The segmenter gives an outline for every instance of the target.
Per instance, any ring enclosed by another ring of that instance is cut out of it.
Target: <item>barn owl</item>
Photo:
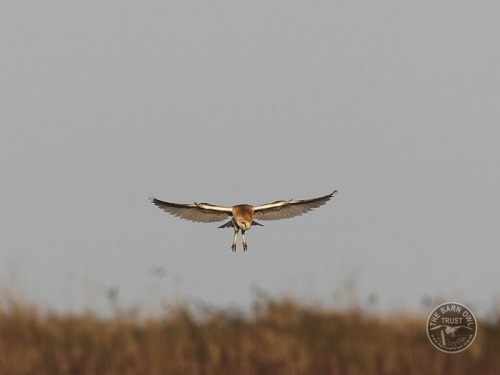
[[[255,206],[247,204],[241,204],[230,207],[222,206],[206,203],[183,204],[167,202],[154,198],[150,198],[153,204],[170,214],[189,221],[209,223],[222,221],[228,218],[231,219],[217,228],[234,228],[234,235],[231,247],[232,251],[236,251],[236,245],[239,231],[241,230],[243,251],[247,251],[247,243],[245,235],[246,231],[250,229],[253,225],[264,226],[253,219],[264,220],[275,220],[286,219],[294,217],[310,211],[323,205],[333,197],[338,191],[336,190],[331,193],[324,196],[310,199],[298,200],[282,200]]]

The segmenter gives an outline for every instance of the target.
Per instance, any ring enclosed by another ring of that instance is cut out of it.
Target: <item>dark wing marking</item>
[[[275,220],[291,218],[308,212],[323,205],[333,197],[333,195],[338,191],[336,190],[329,194],[321,197],[303,200],[297,200],[279,201],[254,207],[254,218],[262,220]]]
[[[150,201],[164,211],[177,217],[195,222],[205,222],[203,223],[218,222],[227,219],[227,217],[232,215],[232,209],[228,207],[217,206],[206,203],[185,204],[181,204],[162,201],[152,197]]]

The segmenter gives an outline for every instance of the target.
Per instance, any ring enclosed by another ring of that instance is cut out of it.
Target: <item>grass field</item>
[[[256,302],[252,312],[245,315],[237,311],[213,310],[196,311],[183,307],[171,310],[164,317],[146,320],[120,314],[110,319],[101,318],[91,314],[71,315],[39,313],[36,308],[14,303],[0,309],[0,374],[352,374],[500,374],[500,323],[479,322],[478,336],[470,348],[458,354],[445,354],[435,349],[428,341],[425,331],[425,319],[406,316],[393,316],[389,318],[376,318],[358,311],[340,312],[302,306],[291,300],[275,300],[267,299]]]

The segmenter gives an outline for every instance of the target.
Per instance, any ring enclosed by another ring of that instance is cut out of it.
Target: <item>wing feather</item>
[[[202,222],[206,223],[223,221],[232,215],[232,209],[228,207],[213,205],[207,203],[181,204],[162,201],[152,197],[150,201],[164,211],[177,217],[195,222]]]
[[[336,190],[329,194],[321,197],[303,200],[296,200],[278,201],[254,207],[254,218],[261,220],[275,220],[286,219],[301,215],[321,206],[330,200],[337,191]]]

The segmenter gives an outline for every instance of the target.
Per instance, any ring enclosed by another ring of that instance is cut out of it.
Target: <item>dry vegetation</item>
[[[91,314],[78,316],[41,314],[35,309],[17,304],[0,309],[0,374],[7,374],[425,374],[500,374],[500,334],[499,324],[480,322],[480,330],[474,344],[464,352],[452,355],[442,353],[431,346],[426,337],[423,320],[409,317],[375,318],[357,311],[339,312],[303,307],[290,300],[263,300],[256,303],[253,312],[248,316],[229,311],[206,310],[201,313],[193,313],[192,309],[180,308],[170,312],[163,318],[142,321],[121,314],[112,319],[102,319]]]

